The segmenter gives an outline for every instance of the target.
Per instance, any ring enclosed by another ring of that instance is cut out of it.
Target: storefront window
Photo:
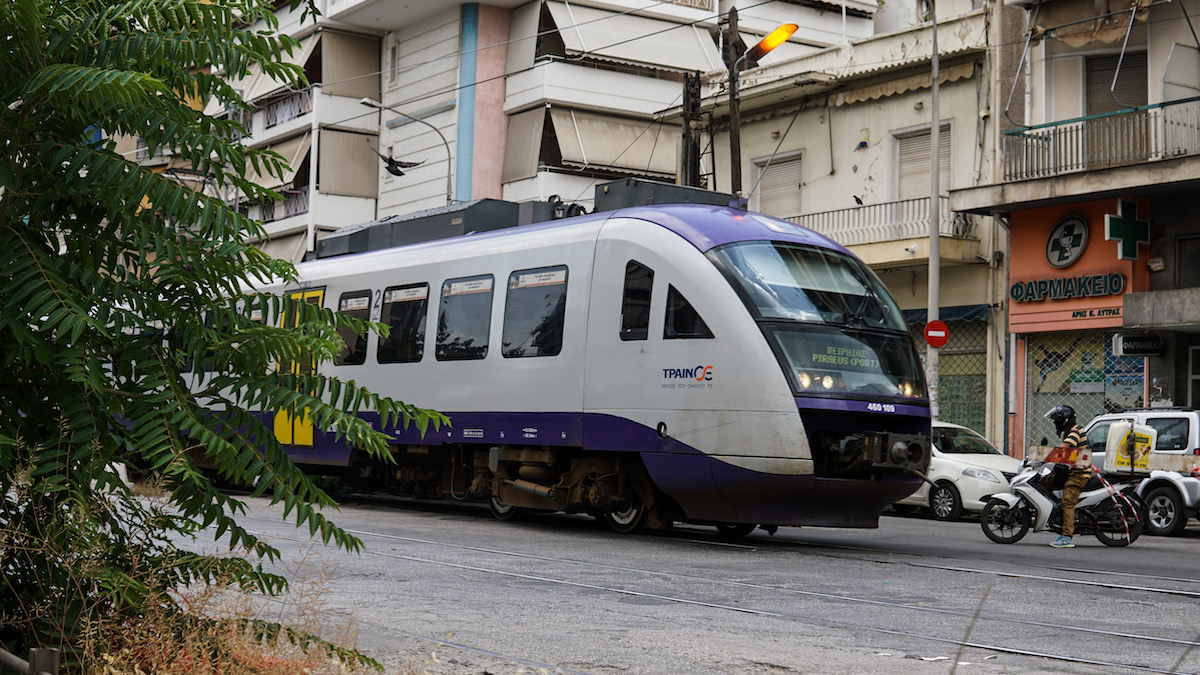
[[[1094,416],[1120,409],[1145,407],[1145,357],[1115,357],[1112,352],[1112,332],[1089,332],[1084,333],[1053,333],[1029,335],[1027,339],[1026,439],[1029,444],[1040,443],[1043,437],[1053,444],[1056,438],[1053,422],[1044,417],[1044,413],[1060,404],[1070,405],[1076,410],[1079,423],[1085,425]]]

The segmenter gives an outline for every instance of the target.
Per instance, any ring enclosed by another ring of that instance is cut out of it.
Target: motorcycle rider
[[[1075,509],[1081,490],[1088,480],[1091,472],[1090,468],[1081,469],[1066,465],[1057,465],[1056,470],[1051,476],[1060,475],[1063,470],[1067,471],[1061,502],[1062,522],[1061,535],[1049,545],[1056,548],[1070,548],[1075,546],[1073,539],[1075,520]],[[1075,410],[1070,405],[1060,404],[1049,411],[1044,415],[1055,423],[1056,434],[1062,438],[1062,446],[1070,448],[1080,448],[1086,445],[1087,440],[1082,428],[1078,423]]]

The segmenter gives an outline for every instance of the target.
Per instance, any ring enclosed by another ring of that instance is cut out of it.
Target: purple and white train
[[[376,488],[421,496],[487,501],[496,517],[506,519],[521,509],[591,513],[621,533],[678,521],[717,525],[724,533],[746,533],[757,525],[876,527],[882,508],[916,490],[929,461],[930,418],[921,365],[900,310],[871,270],[839,244],[794,224],[759,214],[703,204],[631,208],[300,263],[300,285],[270,290],[391,325],[389,338],[347,336],[348,347],[328,372],[448,416],[452,426],[422,437],[414,430],[393,430],[395,466],[375,463],[296,418],[276,417],[276,432],[297,462],[309,469],[367,480]]]

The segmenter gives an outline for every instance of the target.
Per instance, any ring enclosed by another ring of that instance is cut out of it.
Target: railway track
[[[363,529],[346,528],[367,544],[366,555],[445,569],[480,579],[501,578],[533,584],[701,608],[715,617],[726,614],[901,638],[905,640],[1010,655],[1047,664],[1073,664],[1093,672],[1195,673],[1200,634],[1191,637],[1104,626],[1048,607],[1045,616],[1014,614],[1009,603],[994,603],[995,599],[1017,591],[1007,585],[1048,587],[1048,595],[1075,593],[1075,585],[1114,603],[1133,602],[1146,594],[1189,602],[1200,596],[1200,582],[1192,579],[1060,566],[1028,566],[1024,572],[995,566],[966,565],[959,561],[885,552],[876,549],[808,543],[802,540],[754,538],[734,543],[700,528],[684,528],[662,535],[663,544],[731,549],[735,555],[760,553],[768,557],[800,555],[813,559],[901,567],[908,573],[950,575],[958,582],[987,588],[975,606],[920,602],[865,593],[847,593],[810,582],[798,587],[783,581],[751,581],[685,571],[669,571],[583,558],[572,558]],[[480,647],[399,631],[406,636],[529,666],[535,663]],[[841,618],[850,607],[870,608],[871,622]],[[386,544],[400,544],[406,552],[388,551]],[[1027,636],[1032,630],[1043,637],[1036,640],[1011,635]],[[536,664],[552,673],[557,666]],[[395,630],[381,625],[372,625],[379,631]],[[559,672],[583,672],[560,668]]]

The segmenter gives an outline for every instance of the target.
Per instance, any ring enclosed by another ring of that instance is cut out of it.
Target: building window
[[[1195,288],[1200,287],[1200,267],[1195,264],[1200,258],[1200,237],[1181,237],[1176,248],[1175,264],[1179,275],[1178,288]]]
[[[777,157],[768,163],[764,160],[759,166],[759,210],[764,213],[782,218],[788,218],[800,215],[802,211],[803,169],[802,156],[798,153],[791,156]]]
[[[567,269],[564,265],[513,272],[510,276],[505,307],[502,342],[502,356],[507,358],[522,357],[553,356],[560,353],[563,340],[567,286]]]
[[[1200,404],[1200,346],[1190,346],[1189,351],[1188,405],[1194,407]]]
[[[482,359],[486,357],[488,349],[494,278],[490,275],[448,279],[442,286],[441,303],[437,331],[436,359],[440,361]]]
[[[929,129],[920,132],[896,136],[897,148],[897,199],[902,200],[923,198],[928,199],[931,195],[931,137]],[[942,124],[939,140],[939,192],[944,193],[951,188],[950,160],[952,140],[949,124]]]
[[[624,341],[642,341],[648,338],[650,306],[654,273],[652,269],[636,261],[631,260],[626,264],[625,280],[622,303],[620,338]]]
[[[400,46],[398,42],[393,42],[389,48],[388,61],[387,65],[388,71],[388,83],[389,87],[393,87],[397,84],[399,79],[400,57]]]
[[[1086,115],[1095,115],[1148,104],[1148,91],[1147,60],[1145,52],[1127,52],[1122,60],[1121,55],[1092,56],[1085,59],[1086,77]],[[1120,71],[1114,91],[1113,81],[1116,74],[1120,62]]]
[[[380,339],[377,351],[377,362],[382,363],[398,363],[419,362],[423,356],[429,288],[427,283],[389,287],[383,292],[381,322],[390,327],[389,337]]]

